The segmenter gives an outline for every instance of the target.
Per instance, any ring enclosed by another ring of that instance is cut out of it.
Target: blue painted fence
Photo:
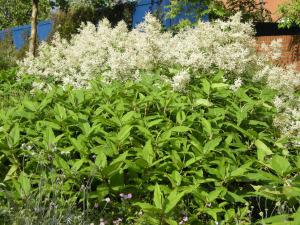
[[[187,15],[183,12],[173,19],[166,18],[166,13],[168,10],[168,5],[170,4],[170,0],[138,0],[135,8],[133,12],[132,19],[133,27],[135,27],[144,20],[145,15],[149,12],[153,14],[158,13],[161,17],[162,20],[165,27],[169,27],[179,23],[183,19],[188,19],[194,22],[196,18],[191,15]],[[6,35],[12,35],[13,42],[16,48],[19,49],[23,47],[27,41],[30,35],[31,27],[30,25],[15,27],[9,30],[0,31],[0,41],[4,39]],[[40,41],[46,41],[51,33],[53,26],[53,22],[50,20],[38,23],[37,29],[38,39]],[[207,17],[201,19],[205,21],[209,21]]]
[[[1,31],[0,32],[0,40],[4,40],[4,39],[7,35],[11,35],[14,44],[16,48],[17,49],[21,49],[26,43],[29,37],[30,37],[31,27],[30,25],[26,25],[24,26],[20,26],[5,30]],[[39,42],[40,41],[46,41],[48,38],[52,30],[53,26],[53,22],[50,20],[46,21],[45,21],[38,23],[37,28],[37,33]]]

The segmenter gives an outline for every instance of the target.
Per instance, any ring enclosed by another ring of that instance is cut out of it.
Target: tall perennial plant
[[[69,42],[56,35],[51,44],[41,44],[39,51],[39,56],[35,58],[29,56],[18,64],[21,68],[20,73],[34,75],[40,79],[41,83],[35,83],[35,87],[42,89],[46,87],[46,83],[51,80],[64,86],[70,85],[76,88],[87,87],[94,78],[99,77],[108,83],[114,80],[140,80],[140,74],[146,71],[163,71],[164,79],[172,83],[173,88],[178,91],[183,91],[192,79],[204,73],[213,73],[219,70],[225,71],[226,77],[233,83],[231,90],[235,91],[246,79],[265,81],[268,86],[278,91],[278,96],[274,101],[281,102],[280,106],[276,104],[279,113],[274,125],[279,126],[284,134],[299,138],[300,134],[299,115],[299,96],[300,74],[291,68],[282,68],[270,61],[280,59],[280,41],[276,41],[269,45],[264,45],[263,49],[268,50],[269,54],[263,55],[257,54],[253,28],[251,23],[241,23],[241,14],[237,14],[226,21],[217,20],[209,23],[200,22],[193,28],[187,28],[175,34],[168,31],[164,31],[159,21],[148,13],[145,18],[145,22],[140,24],[136,29],[128,30],[125,22],[121,22],[113,29],[107,20],[102,20],[97,27],[90,23],[81,27],[79,34],[74,35]]]

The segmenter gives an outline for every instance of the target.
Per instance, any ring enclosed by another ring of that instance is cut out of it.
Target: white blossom
[[[234,84],[230,86],[230,89],[235,92],[236,91],[241,87],[243,83],[240,77],[238,77],[234,82]]]
[[[172,80],[172,86],[175,91],[184,91],[190,81],[191,77],[190,79],[190,74],[186,71],[181,71],[181,72],[174,76]]]

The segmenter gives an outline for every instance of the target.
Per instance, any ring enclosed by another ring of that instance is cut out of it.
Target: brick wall
[[[300,72],[300,35],[281,35],[277,36],[260,36],[256,37],[259,46],[263,43],[270,44],[272,40],[281,39],[282,39],[282,46],[283,44],[282,52],[282,56],[280,60],[280,64],[283,65],[292,64],[290,63],[295,63],[297,67],[296,67],[299,72]],[[258,47],[258,51],[261,51],[260,47],[259,49]]]

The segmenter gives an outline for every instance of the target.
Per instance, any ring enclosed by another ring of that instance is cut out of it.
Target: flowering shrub
[[[221,70],[226,73],[225,79],[232,80],[231,90],[236,91],[246,79],[264,80],[268,86],[279,92],[277,99],[281,99],[282,104],[278,109],[278,116],[274,123],[281,129],[283,134],[293,138],[300,139],[299,114],[299,98],[300,74],[289,68],[283,68],[271,63],[271,60],[278,60],[280,56],[280,50],[281,44],[280,40],[272,42],[270,46],[263,44],[262,48],[269,54],[265,55],[257,55],[253,30],[250,23],[240,23],[240,14],[236,14],[230,20],[225,22],[220,20],[210,23],[199,22],[194,28],[188,28],[180,31],[176,34],[162,31],[161,25],[156,18],[148,14],[144,22],[130,32],[122,21],[113,29],[107,20],[101,21],[97,28],[90,23],[82,27],[79,33],[68,42],[56,35],[51,44],[43,44],[39,50],[39,56],[35,58],[29,56],[23,61],[19,62],[21,69],[19,74],[31,74],[41,79],[33,84],[36,89],[45,89],[47,84],[53,81],[64,86],[70,85],[76,88],[87,87],[94,78],[100,77],[104,82],[109,83],[115,80],[125,81],[130,80],[139,81],[141,74],[147,71],[165,71],[161,74],[162,80],[171,82],[175,91],[184,91],[192,78],[201,76],[203,74]],[[294,144],[298,144],[297,140],[293,140]]]
[[[38,57],[34,59],[30,57],[19,63],[22,69],[20,73],[26,73],[45,78],[52,77],[56,82],[60,82],[64,85],[70,84],[75,87],[82,87],[88,85],[88,81],[100,75],[107,81],[116,80],[138,79],[140,72],[146,70],[154,70],[158,68],[170,69],[179,67],[187,70],[204,72],[216,69],[222,69],[229,74],[242,74],[250,70],[256,62],[256,58],[253,34],[253,30],[250,24],[245,23],[241,23],[239,15],[233,16],[229,22],[218,21],[211,23],[205,23],[201,22],[193,29],[188,29],[181,31],[177,34],[173,35],[169,32],[162,32],[162,27],[158,20],[149,14],[145,17],[145,23],[140,24],[136,29],[128,31],[125,23],[121,22],[115,28],[111,28],[109,23],[105,20],[101,21],[97,28],[90,23],[82,27],[78,35],[74,35],[70,42],[60,39],[58,35],[56,36],[51,44],[45,44],[40,47]]]

